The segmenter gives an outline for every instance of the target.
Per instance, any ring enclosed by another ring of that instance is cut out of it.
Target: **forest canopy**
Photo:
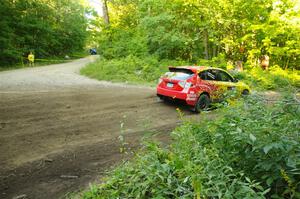
[[[33,51],[37,57],[42,58],[52,56],[65,56],[65,55],[81,51],[85,45],[87,36],[87,19],[85,15],[86,11],[81,1],[73,0],[2,0],[0,6],[0,44],[0,66],[7,66],[21,62],[22,57],[26,57],[29,51]]]
[[[102,0],[108,8],[103,20],[99,18],[94,21],[94,30],[91,30],[94,43],[98,44],[102,55],[107,59],[120,58],[131,56],[143,57],[148,55],[155,56],[159,59],[169,59],[184,60],[194,63],[198,63],[199,59],[218,59],[229,60],[233,63],[240,61],[248,65],[257,65],[259,58],[265,55],[270,56],[270,65],[278,65],[283,68],[299,69],[300,57],[300,1],[286,0],[253,0],[249,1],[241,0],[172,0]]]

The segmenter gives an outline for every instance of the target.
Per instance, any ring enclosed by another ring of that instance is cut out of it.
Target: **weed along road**
[[[24,197],[29,198],[58,198],[70,192],[83,188],[90,182],[97,179],[105,170],[126,157],[120,151],[120,143],[118,139],[120,132],[120,124],[124,123],[125,140],[132,149],[140,146],[141,138],[146,135],[164,141],[168,141],[168,134],[176,125],[179,121],[175,106],[162,103],[157,101],[154,88],[115,84],[93,80],[79,75],[79,69],[96,58],[91,56],[68,63],[41,67],[30,68],[1,72],[0,79],[0,198]],[[184,111],[188,117],[195,117],[188,111]]]

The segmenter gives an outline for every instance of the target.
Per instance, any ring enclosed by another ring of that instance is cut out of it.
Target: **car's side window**
[[[205,71],[203,71],[200,73],[199,74],[200,79],[205,80],[207,80],[206,76],[207,78],[207,72]]]
[[[226,72],[222,71],[218,71],[218,73],[217,77],[218,81],[231,82],[233,82],[232,76],[231,78]]]
[[[215,81],[217,78],[216,72],[213,70],[206,70],[202,72],[199,74],[199,77],[203,80],[208,80]]]

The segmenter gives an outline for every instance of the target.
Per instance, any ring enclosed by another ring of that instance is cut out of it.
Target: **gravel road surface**
[[[12,198],[16,197],[35,198],[60,198],[70,192],[86,187],[89,182],[96,180],[108,169],[128,157],[119,152],[120,146],[118,139],[120,132],[120,124],[124,122],[125,141],[129,143],[128,147],[135,149],[141,147],[141,138],[150,137],[165,143],[170,142],[169,133],[179,122],[175,108],[180,106],[188,117],[198,118],[185,107],[180,105],[167,104],[157,101],[154,88],[139,86],[132,86],[99,81],[90,79],[79,75],[80,68],[95,60],[97,56],[91,56],[68,63],[0,72],[0,198]]]

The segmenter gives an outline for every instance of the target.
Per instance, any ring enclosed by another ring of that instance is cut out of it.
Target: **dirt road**
[[[80,68],[92,61],[96,57],[89,57],[68,63],[49,66],[0,72],[0,198],[12,198],[16,197],[35,198],[62,198],[66,193],[74,191],[84,187],[107,169],[125,157],[119,152],[120,144],[118,140],[120,133],[120,124],[124,122],[125,141],[133,148],[139,147],[143,136],[155,137],[163,142],[168,140],[168,134],[176,125],[180,121],[177,117],[175,105],[158,102],[155,96],[155,88],[132,86],[97,81],[78,75]],[[185,111],[186,115],[191,115],[190,111]]]

